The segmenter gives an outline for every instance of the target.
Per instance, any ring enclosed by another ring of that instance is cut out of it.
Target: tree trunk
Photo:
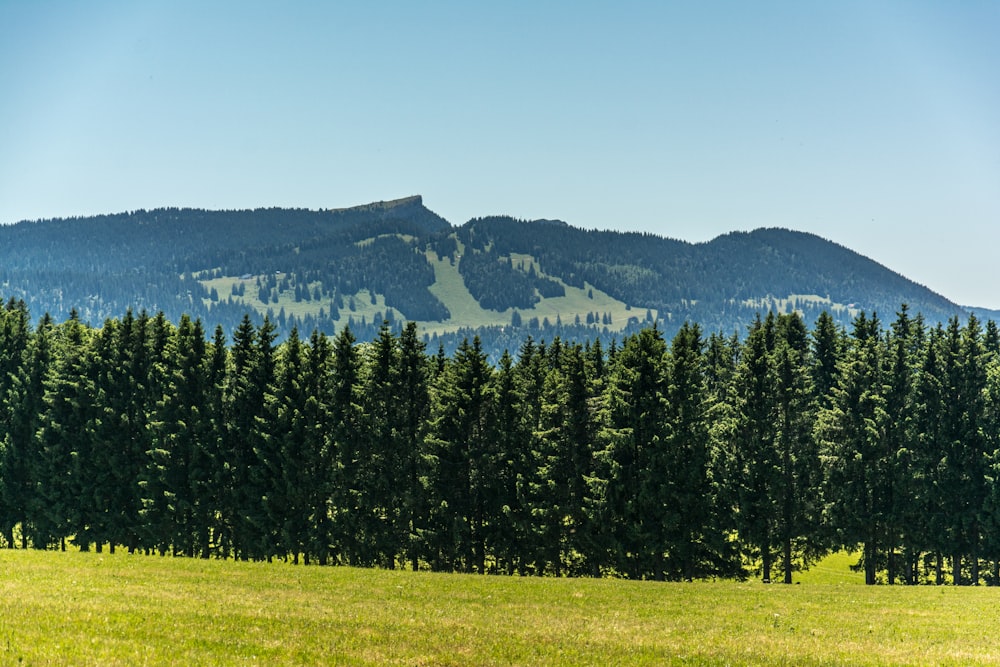
[[[937,552],[935,555],[935,577],[936,575],[935,583],[940,586],[944,584],[944,572],[943,557],[941,553]]]
[[[978,586],[980,582],[980,567],[978,554],[974,552],[970,557],[971,559],[971,585]]]
[[[876,583],[877,563],[876,556],[877,552],[876,547],[876,542],[874,540],[865,543],[863,552],[865,575],[865,581],[866,585],[873,585]]]
[[[960,555],[953,555],[952,559],[953,573],[953,585],[958,586],[962,585],[962,559]]]
[[[761,548],[762,560],[762,583],[771,583],[772,556],[769,548],[765,546]]]
[[[784,584],[792,584],[792,575],[793,571],[792,556],[792,546],[791,539],[786,537],[784,544]]]

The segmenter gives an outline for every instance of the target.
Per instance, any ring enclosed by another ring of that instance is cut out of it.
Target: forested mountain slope
[[[237,211],[212,211],[170,208],[90,217],[24,222],[0,228],[0,295],[26,301],[34,317],[48,312],[59,322],[75,309],[83,320],[96,325],[129,309],[164,313],[175,322],[184,312],[231,331],[247,311],[259,322],[268,314],[284,334],[293,327],[330,332],[349,324],[362,341],[372,336],[383,319],[417,321],[428,335],[450,347],[458,337],[479,332],[487,349],[516,348],[527,332],[537,337],[614,336],[655,319],[669,335],[685,321],[697,321],[705,330],[731,332],[745,326],[755,312],[799,310],[809,321],[826,309],[844,324],[860,309],[891,314],[904,302],[933,322],[964,314],[967,309],[848,249],[810,234],[778,229],[731,233],[699,245],[647,234],[581,230],[556,220],[522,221],[507,217],[477,218],[456,228],[424,206],[419,196],[355,207],[320,211],[275,208]]]

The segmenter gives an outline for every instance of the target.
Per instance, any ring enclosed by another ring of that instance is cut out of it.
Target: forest
[[[740,335],[705,334],[697,324],[685,323],[669,341],[654,324],[612,343],[527,340],[492,364],[477,338],[464,339],[453,354],[427,348],[412,322],[395,331],[385,324],[371,343],[358,343],[350,329],[277,339],[273,322],[245,318],[229,340],[220,325],[210,333],[199,319],[128,312],[92,328],[74,314],[58,323],[45,314],[34,324],[24,303],[11,299],[0,311],[0,544],[9,548],[114,550],[178,556],[517,575],[606,576],[658,580],[755,577],[792,583],[793,575],[835,549],[857,550],[867,583],[1000,584],[1000,331],[993,322],[958,318],[932,325],[902,305],[890,323],[862,311],[847,329],[822,312],[810,327],[798,313],[756,315]]]

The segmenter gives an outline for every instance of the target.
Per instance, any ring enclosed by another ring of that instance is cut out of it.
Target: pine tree
[[[215,438],[215,426],[209,418],[208,350],[202,323],[183,315],[167,348],[165,393],[159,402],[152,425],[154,447],[150,450],[151,472],[146,488],[148,495],[145,501],[157,547],[162,553],[171,547],[174,552],[190,556],[207,556],[209,552],[211,499],[215,475],[212,445]]]
[[[29,518],[28,522],[32,529],[31,541],[36,548],[44,548],[57,544],[65,550],[65,539],[73,534],[81,547],[88,547],[88,526],[81,524],[85,514],[80,508],[86,501],[81,498],[83,476],[91,466],[87,411],[92,399],[87,383],[86,350],[89,332],[74,313],[58,330],[58,348],[56,359],[45,380],[45,395],[38,434],[40,454],[31,473],[35,481],[35,490],[30,496]]]
[[[885,407],[884,369],[879,320],[874,314],[870,319],[863,311],[855,320],[849,346],[838,369],[839,381],[832,393],[831,407],[820,410],[817,427],[822,451],[827,461],[825,491],[829,514],[842,546],[853,548],[859,544],[863,546],[862,559],[867,584],[875,584],[879,553],[889,517],[890,506],[884,490],[892,472],[883,447],[888,416]]]
[[[606,480],[604,517],[609,523],[614,567],[631,578],[639,578],[645,575],[663,579],[668,539],[662,521],[663,513],[671,500],[669,487],[663,476],[667,429],[664,412],[666,373],[665,363],[666,345],[660,332],[654,327],[629,337],[614,357],[607,387],[604,423],[601,437]]]
[[[264,513],[261,503],[260,488],[255,481],[260,477],[255,469],[258,462],[255,447],[259,436],[258,419],[263,413],[265,393],[274,373],[273,326],[266,318],[259,331],[246,315],[234,334],[231,351],[232,371],[226,389],[227,430],[225,438],[225,453],[230,465],[230,474],[224,492],[226,496],[226,541],[233,545],[234,555],[243,560],[262,557],[261,548],[262,539],[259,532]]]
[[[961,335],[961,375],[960,392],[954,397],[963,407],[960,430],[960,453],[956,461],[962,472],[963,488],[960,507],[955,507],[965,548],[963,552],[969,565],[970,585],[979,585],[983,507],[987,496],[985,463],[989,454],[985,434],[986,406],[984,400],[987,385],[986,356],[981,327],[975,315],[970,315]],[[955,564],[955,583],[961,583],[959,564]]]
[[[480,341],[477,336],[470,345],[467,339],[463,341],[436,384],[432,409],[430,443],[436,465],[431,487],[434,529],[432,558],[435,569],[454,569],[484,573],[486,557],[487,505],[483,491],[486,483],[487,461],[491,446],[489,416],[491,370],[482,351]]]
[[[890,510],[885,541],[887,550],[886,563],[888,583],[895,583],[899,570],[896,547],[901,545],[903,552],[903,581],[913,583],[916,561],[919,552],[911,535],[920,523],[915,496],[919,491],[918,485],[919,473],[912,445],[915,440],[913,412],[914,387],[921,336],[920,323],[910,319],[907,305],[903,304],[888,334],[886,345],[887,382],[886,387],[886,410],[888,421],[884,446],[886,456],[890,462],[890,475],[887,486]]]
[[[825,554],[826,546],[821,529],[822,509],[821,494],[822,472],[818,448],[812,432],[815,416],[809,369],[809,341],[804,322],[795,312],[778,318],[778,338],[772,358],[776,395],[776,425],[775,444],[780,464],[781,478],[779,487],[777,532],[780,545],[785,584],[791,584],[794,570],[811,564]]]
[[[363,385],[361,389],[363,416],[364,452],[360,457],[360,474],[363,481],[360,490],[361,508],[360,517],[365,523],[360,532],[367,537],[367,548],[374,562],[391,569],[395,567],[396,557],[403,549],[403,544],[398,542],[405,489],[403,452],[400,420],[396,410],[398,357],[398,342],[391,333],[387,323],[383,323],[377,337],[367,349],[367,355],[363,367]]]
[[[106,541],[114,551],[119,526],[118,509],[115,505],[120,488],[136,488],[137,478],[125,479],[120,475],[124,470],[116,464],[122,463],[118,456],[122,431],[122,417],[125,413],[123,401],[128,394],[123,384],[122,374],[118,371],[123,365],[117,343],[121,336],[119,330],[123,324],[117,320],[106,320],[103,327],[93,335],[88,353],[93,405],[87,429],[91,439],[91,456],[94,462],[86,481],[90,491],[87,495],[87,511],[91,528],[91,536],[96,543],[97,552],[101,551]]]
[[[400,336],[395,374],[397,391],[394,402],[398,433],[399,481],[402,493],[400,500],[401,504],[396,531],[396,543],[403,547],[406,558],[414,570],[418,569],[420,552],[419,537],[420,529],[426,525],[428,510],[424,482],[428,475],[424,457],[425,439],[430,410],[429,377],[428,361],[424,344],[419,338],[416,323],[408,322]]]
[[[672,342],[668,361],[666,395],[666,417],[669,427],[664,443],[663,468],[651,473],[667,478],[669,501],[663,509],[660,520],[663,524],[668,550],[666,568],[669,579],[691,580],[696,577],[730,571],[732,556],[711,526],[715,511],[715,494],[709,475],[712,453],[707,415],[710,402],[705,372],[704,344],[699,326],[684,323]]]
[[[309,497],[311,484],[308,461],[306,457],[309,425],[304,419],[307,409],[308,394],[305,382],[305,355],[297,330],[293,328],[279,352],[275,382],[269,386],[265,399],[264,413],[258,420],[259,435],[255,452],[257,457],[255,485],[261,493],[263,512],[257,532],[260,536],[262,553],[267,558],[291,555],[293,563],[298,563],[300,554],[306,551],[308,526],[306,522],[310,508]]]
[[[913,428],[914,438],[908,451],[909,464],[913,472],[909,483],[910,503],[913,508],[913,519],[909,526],[909,542],[913,543],[912,551],[930,551],[935,562],[935,582],[940,585],[944,581],[943,564],[943,553],[947,546],[944,514],[941,510],[947,500],[943,496],[941,454],[945,446],[945,407],[949,399],[945,392],[943,355],[945,335],[943,327],[939,324],[929,334],[913,384]]]
[[[206,372],[204,417],[211,426],[207,442],[203,443],[211,473],[209,494],[201,499],[202,519],[207,528],[208,543],[202,545],[202,558],[213,554],[227,559],[233,549],[225,526],[227,484],[229,477],[227,469],[230,463],[226,456],[226,413],[225,391],[229,373],[229,355],[225,333],[221,326],[216,326],[209,349]]]
[[[326,565],[330,557],[334,535],[332,520],[336,459],[332,437],[334,422],[333,412],[334,406],[332,376],[333,350],[327,337],[320,332],[313,330],[306,353],[303,384],[307,398],[302,419],[306,426],[303,445],[303,457],[310,465],[304,466],[306,494],[306,513],[307,523],[305,555],[307,565],[311,554],[322,565]]]
[[[782,487],[782,458],[777,442],[779,419],[778,393],[774,367],[771,362],[776,334],[776,321],[770,312],[764,322],[758,316],[750,329],[733,382],[733,423],[727,455],[732,499],[737,508],[739,536],[749,554],[760,559],[762,581],[770,583],[776,548],[781,544],[780,527]]]
[[[509,512],[507,522],[514,537],[510,566],[525,575],[538,562],[540,553],[545,549],[537,517],[532,510],[535,502],[535,494],[540,487],[536,479],[539,474],[541,450],[537,435],[542,429],[543,398],[548,367],[545,343],[537,344],[529,335],[522,344],[510,379],[513,383],[513,405],[507,387],[508,376],[503,367],[497,385],[497,418],[500,424],[509,424],[501,438],[501,450],[508,452],[513,488],[513,502],[508,504]]]
[[[592,471],[594,428],[590,412],[590,394],[583,349],[578,345],[564,345],[555,340],[549,354],[560,355],[551,362],[544,383],[540,428],[537,437],[539,449],[532,498],[532,513],[539,521],[539,549],[536,553],[536,572],[540,574],[550,567],[556,576],[592,571],[595,566],[594,546],[589,539],[591,529],[586,512],[589,499],[588,478]]]
[[[332,417],[330,435],[333,454],[332,509],[332,544],[341,560],[353,565],[371,565],[374,557],[366,547],[368,536],[361,533],[364,523],[359,513],[362,481],[361,470],[364,447],[362,436],[362,418],[360,382],[360,361],[354,337],[349,328],[344,327],[334,340],[332,365],[333,369],[330,410]]]
[[[995,586],[1000,585],[1000,354],[990,346],[990,327],[988,322],[985,346],[987,357],[985,366],[986,378],[983,423],[984,442],[987,452],[984,458],[984,478],[986,493],[984,497],[980,523],[982,532],[982,556],[991,562],[991,570],[987,579],[989,584]]]
[[[39,443],[36,437],[44,396],[44,381],[52,361],[51,341],[53,330],[51,319],[46,314],[39,322],[34,333],[27,331],[27,312],[18,308],[18,312],[9,310],[3,325],[6,351],[11,356],[8,362],[8,386],[1,398],[4,408],[4,431],[0,451],[0,527],[9,548],[15,545],[14,528],[20,526],[22,548],[27,548],[29,511],[36,490],[32,473],[38,466]],[[13,352],[20,347],[21,365],[19,369],[14,365]],[[21,347],[22,331],[25,345]]]
[[[819,316],[813,331],[812,380],[813,396],[818,408],[829,408],[832,402],[832,392],[838,381],[838,365],[842,355],[844,334],[837,326],[829,313],[824,310]]]
[[[524,533],[528,530],[518,494],[518,480],[524,476],[523,463],[528,457],[525,451],[529,445],[530,435],[523,430],[515,367],[510,354],[505,350],[498,363],[494,377],[493,422],[504,427],[498,429],[494,451],[496,455],[494,488],[496,492],[495,502],[499,508],[496,519],[488,528],[487,543],[495,557],[498,571],[513,574],[520,566],[523,570],[523,553]]]

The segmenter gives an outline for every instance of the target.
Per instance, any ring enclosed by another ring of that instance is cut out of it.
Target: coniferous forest
[[[279,345],[273,323],[244,320],[231,337],[196,320],[129,312],[94,329],[73,315],[59,324],[45,315],[33,324],[25,304],[11,300],[0,313],[0,543],[9,548],[123,549],[151,554],[529,575],[608,576],[670,580],[723,577],[792,581],[793,574],[834,549],[856,549],[868,583],[1000,583],[1000,329],[973,317],[931,326],[903,305],[890,322],[862,312],[846,330],[824,312],[811,324],[795,313],[757,316],[740,336],[707,335],[695,324],[684,324],[669,341],[653,326],[611,344],[531,340],[492,364],[476,339],[464,341],[453,354],[428,349],[411,323],[396,334],[386,325],[372,343],[357,344],[348,328],[332,336],[293,332]]]

